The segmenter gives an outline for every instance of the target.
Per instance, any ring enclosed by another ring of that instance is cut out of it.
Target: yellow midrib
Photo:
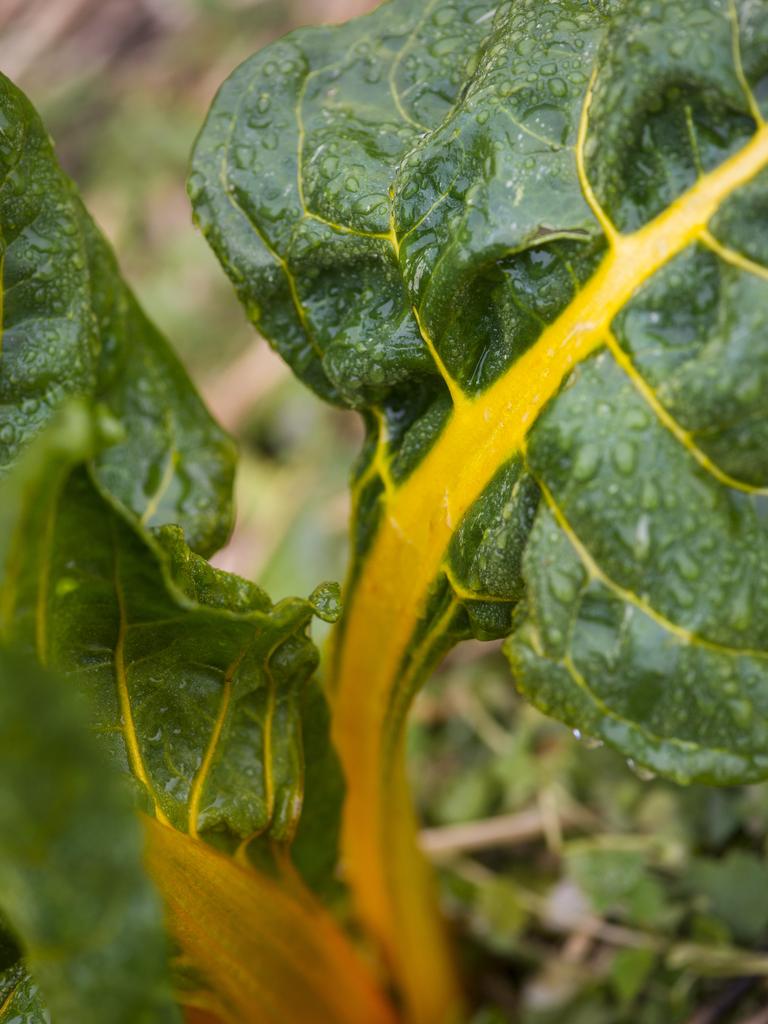
[[[155,814],[158,820],[164,824],[170,824],[167,817],[160,806],[158,798],[145,766],[134,718],[128,679],[128,669],[126,658],[127,611],[125,596],[120,577],[120,564],[115,543],[114,586],[118,609],[118,628],[114,652],[114,666],[122,733],[124,738],[129,764],[133,773],[145,787],[153,802]]]
[[[200,807],[205,786],[208,781],[230,707],[234,676],[240,665],[247,649],[247,644],[226,671],[224,676],[218,709],[207,747],[191,788],[188,809],[188,832],[194,838],[198,837],[198,824],[200,813]]]
[[[647,226],[630,235],[614,235],[602,264],[566,310],[493,386],[477,397],[458,397],[451,417],[436,443],[407,481],[388,494],[378,532],[349,601],[336,658],[334,733],[348,782],[343,839],[344,864],[363,919],[379,939],[393,963],[411,1003],[423,1007],[411,1013],[417,1024],[443,1024],[450,998],[433,995],[445,984],[452,991],[450,959],[434,927],[432,910],[419,901],[418,894],[400,891],[413,868],[393,855],[408,842],[395,842],[396,818],[388,812],[388,800],[402,801],[402,794],[389,795],[381,746],[391,694],[397,688],[400,668],[451,539],[462,518],[504,464],[520,450],[531,427],[573,367],[601,345],[613,319],[640,286],[662,266],[700,237],[724,199],[768,165],[768,126],[763,124],[745,147],[697,183]]]
[[[0,1005],[0,1015],[6,1013],[10,1008],[21,986],[21,979],[14,984],[14,985],[3,1001]]]

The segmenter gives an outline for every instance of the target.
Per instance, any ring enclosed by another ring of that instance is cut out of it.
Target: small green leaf
[[[477,1012],[472,1018],[471,1024],[507,1024],[508,1017],[501,1009],[485,1008]]]
[[[150,1024],[177,1020],[165,974],[167,953],[159,902],[142,869],[142,838],[125,788],[86,728],[86,717],[65,680],[41,669],[15,653],[0,648],[0,833],[0,904],[22,944],[35,980],[40,983],[54,1020],[119,1024]],[[18,1013],[39,1014],[36,990],[19,967],[12,978],[4,974],[5,997]]]
[[[495,876],[479,889],[477,901],[474,911],[478,920],[477,929],[484,932],[491,946],[501,952],[509,949],[523,932],[529,921],[529,911],[520,895],[518,886],[510,880]]]
[[[727,924],[736,942],[756,944],[768,934],[768,868],[762,859],[746,851],[731,850],[723,860],[703,859],[693,861],[687,876],[688,888],[692,894],[703,895],[708,899],[710,911]]]
[[[617,913],[624,919],[632,923],[648,926],[658,926],[663,917],[666,905],[665,894],[660,884],[648,869],[647,856],[643,851],[637,850],[595,846],[586,842],[575,844],[568,854],[568,870],[590,900],[595,910],[600,913]]]
[[[656,955],[653,951],[645,949],[623,949],[618,952],[611,966],[611,977],[612,985],[622,1005],[627,1006],[635,1000],[642,990],[654,966],[656,959]]]

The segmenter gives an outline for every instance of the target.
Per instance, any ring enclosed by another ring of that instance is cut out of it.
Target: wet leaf
[[[0,342],[0,472],[7,470],[68,397],[101,401],[120,423],[121,441],[99,455],[95,470],[100,481],[121,504],[150,526],[172,523],[182,526],[192,547],[207,554],[223,544],[231,525],[231,488],[234,465],[234,445],[207,413],[182,367],[156,328],[148,321],[120,274],[112,253],[82,205],[74,187],[58,166],[48,134],[28,99],[6,78],[0,75],[0,201],[3,333]]]
[[[303,779],[300,716],[301,691],[317,664],[317,653],[306,632],[314,611],[308,602],[290,598],[275,606],[263,591],[244,580],[215,569],[188,548],[176,526],[150,532],[114,502],[80,461],[93,451],[95,431],[86,409],[72,406],[31,448],[22,464],[2,483],[7,531],[0,552],[0,633],[6,641],[37,656],[40,662],[79,678],[93,705],[94,726],[116,761],[137,780],[144,801],[161,819],[195,835],[215,830],[234,843],[265,831],[279,841],[292,837],[301,807]]]

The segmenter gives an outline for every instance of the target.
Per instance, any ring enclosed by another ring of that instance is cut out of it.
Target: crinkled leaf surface
[[[54,1020],[104,1023],[146,1024],[178,1020],[165,974],[167,950],[159,901],[142,869],[142,836],[124,785],[87,729],[87,717],[63,679],[39,668],[33,661],[0,649],[0,765],[3,783],[0,793],[0,888],[2,909],[21,941],[35,978],[34,984],[20,963],[0,973],[0,1021],[46,1021],[37,986],[41,986]]]
[[[354,558],[337,645],[335,729],[348,787],[344,858],[364,916],[399,967],[416,1021],[448,1018],[451,998],[437,1006],[429,992],[447,992],[451,967],[413,892],[412,857],[390,830],[403,806],[395,778],[404,712],[424,672],[456,638],[507,636],[516,683],[537,704],[582,730],[599,735],[638,761],[679,778],[732,782],[768,775],[768,465],[765,460],[768,286],[768,4],[763,0],[461,0],[390,0],[371,15],[339,28],[299,31],[247,61],[223,84],[197,145],[189,187],[199,222],[252,317],[303,380],[325,399],[363,411],[370,431],[355,485]]]
[[[123,426],[123,441],[99,455],[96,470],[100,482],[127,508],[149,525],[174,523],[184,527],[190,546],[206,554],[222,544],[231,525],[230,494],[234,460],[233,443],[210,418],[184,371],[162,337],[148,321],[119,274],[114,257],[82,206],[73,186],[57,165],[50,140],[30,103],[10,81],[0,75],[0,254],[2,258],[2,336],[0,340],[0,472],[11,464],[67,397],[85,397],[103,401]]]
[[[116,759],[141,783],[147,805],[162,820],[195,835],[215,829],[238,841],[268,830],[275,839],[290,839],[300,810],[303,772],[299,706],[302,688],[317,664],[317,652],[305,633],[314,610],[308,602],[290,598],[275,606],[257,586],[212,568],[186,546],[178,528],[164,527],[152,535],[106,496],[94,477],[78,462],[93,443],[91,419],[83,408],[73,408],[33,445],[22,465],[3,482],[4,509],[16,511],[0,553],[6,558],[0,574],[0,630],[5,640],[36,655],[40,662],[78,676],[91,698],[96,728]]]
[[[358,490],[358,575],[370,572],[392,522],[430,564],[413,595],[404,579],[391,584],[384,601],[411,610],[410,641],[453,600],[476,636],[508,634],[511,608],[527,592],[510,647],[517,679],[536,702],[664,771],[724,781],[767,774],[768,535],[766,521],[768,251],[764,241],[768,212],[768,4],[761,0],[455,2],[390,0],[372,15],[339,28],[300,31],[245,62],[222,87],[198,144],[190,186],[199,221],[253,317],[300,375],[325,398],[366,410],[372,431]],[[409,517],[432,518],[429,536],[411,528]]]

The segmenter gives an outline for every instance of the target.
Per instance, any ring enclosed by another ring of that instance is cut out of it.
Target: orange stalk
[[[370,1024],[396,1024],[396,1016],[369,968],[323,907],[292,880],[276,880],[240,864],[202,842],[151,819],[146,819],[148,867],[164,898],[171,931],[188,961],[197,968],[221,1008],[213,1018],[208,1011],[189,1009],[187,1019],[199,1024],[220,1018],[219,1024]]]

